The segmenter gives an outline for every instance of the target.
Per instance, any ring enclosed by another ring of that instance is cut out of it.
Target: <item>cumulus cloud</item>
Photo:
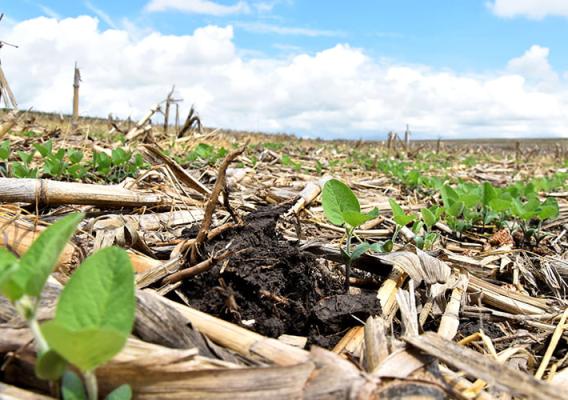
[[[146,11],[154,12],[172,10],[195,14],[200,14],[218,16],[224,16],[233,14],[246,13],[250,11],[250,7],[246,1],[239,1],[232,5],[224,5],[208,0],[151,0],[145,7]]]
[[[134,36],[125,29],[101,29],[97,18],[82,16],[59,20],[43,17],[0,26],[0,38],[20,45],[20,49],[2,48],[3,67],[21,106],[47,111],[69,112],[71,108],[73,65],[76,60],[82,71],[81,112],[88,115],[106,116],[109,112],[122,117],[139,117],[164,96],[174,83],[186,107],[194,103],[207,125],[226,128],[298,133],[302,135],[333,137],[380,137],[390,130],[402,130],[407,123],[418,135],[434,137],[514,136],[546,134],[566,137],[568,122],[568,86],[566,80],[552,69],[548,61],[549,49],[535,45],[494,73],[471,75],[417,65],[377,61],[363,50],[340,44],[314,54],[299,53],[286,58],[244,57],[234,43],[233,27],[204,26],[187,35],[168,35],[152,32]]]
[[[509,71],[516,73],[526,78],[532,82],[538,85],[556,84],[559,78],[557,73],[555,72],[550,64],[548,59],[550,51],[549,49],[538,45],[533,45],[521,56],[510,60],[507,66]]]
[[[520,16],[532,19],[541,19],[548,16],[557,16],[568,17],[568,2],[564,0],[492,0],[487,3],[488,6],[493,13],[498,16],[510,18]]]

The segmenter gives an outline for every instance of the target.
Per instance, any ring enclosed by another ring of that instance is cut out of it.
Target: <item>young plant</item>
[[[62,377],[71,364],[83,374],[87,396],[79,379],[68,372],[63,380],[63,393],[65,398],[94,400],[98,398],[95,369],[109,360],[123,348],[134,324],[135,304],[133,271],[127,254],[119,248],[105,248],[87,258],[71,277],[59,296],[54,319],[40,325],[37,319],[37,311],[42,290],[62,251],[82,218],[82,214],[72,214],[48,227],[19,259],[7,249],[0,249],[0,293],[11,301],[19,313],[26,321],[34,336],[37,351],[36,374],[41,379],[56,380]],[[130,388],[120,387],[108,395],[112,399],[130,399]]]
[[[411,223],[415,222],[417,218],[414,214],[407,214],[395,200],[389,197],[389,202],[393,215],[393,220],[395,221],[396,225],[395,231],[393,235],[392,241],[395,242],[401,229]]]
[[[300,171],[302,167],[302,164],[298,162],[293,161],[291,157],[287,154],[283,154],[281,158],[281,164],[285,166],[293,168],[296,172]]]
[[[331,179],[325,183],[322,193],[322,203],[325,216],[332,224],[344,227],[346,235],[346,244],[341,250],[344,257],[346,266],[345,289],[347,291],[349,287],[349,278],[353,262],[368,250],[379,251],[383,251],[383,244],[377,243],[372,245],[364,242],[352,249],[352,245],[353,233],[355,229],[364,223],[378,216],[378,209],[374,208],[370,213],[362,213],[358,199],[347,185],[336,179]]]
[[[537,246],[544,237],[541,231],[543,222],[548,219],[556,218],[559,214],[559,209],[557,201],[553,198],[549,198],[541,203],[536,195],[530,197],[525,203],[517,198],[513,198],[512,203],[512,213],[517,219],[518,226],[523,234],[523,243],[530,243],[531,239],[534,237]]]
[[[422,236],[417,236],[415,240],[417,247],[426,250],[432,249],[435,243],[438,238],[438,234],[432,231],[433,226],[439,221],[441,215],[442,209],[438,207],[434,206],[430,208],[425,208],[421,209],[421,214],[423,223],[426,228],[426,233]]]
[[[17,162],[13,163],[11,167],[11,171],[14,176],[18,178],[37,178],[38,174],[38,168],[31,168],[30,165],[34,155],[34,152],[27,153],[23,151],[17,151],[17,154],[21,162]]]
[[[8,163],[10,155],[11,150],[10,147],[10,143],[7,139],[1,143],[0,144],[0,176],[4,177],[8,176]]]

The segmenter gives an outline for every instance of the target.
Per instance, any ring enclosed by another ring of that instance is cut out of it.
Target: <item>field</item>
[[[129,384],[136,398],[402,398],[507,398],[560,399],[568,381],[568,352],[566,332],[568,281],[568,140],[411,141],[407,142],[297,140],[294,136],[198,129],[193,123],[186,130],[117,120],[82,119],[74,130],[67,117],[37,113],[14,117],[6,111],[0,131],[0,235],[3,249],[21,260],[45,227],[77,211],[85,214],[61,245],[61,254],[51,255],[56,265],[31,318],[23,319],[18,303],[0,296],[0,392],[23,398],[58,395],[59,386],[36,376],[41,360],[31,342],[38,337],[28,327],[30,320],[52,320],[58,295],[87,256],[112,246],[123,248],[135,273],[136,314],[133,330],[121,351],[96,369],[99,390],[103,395],[122,384]],[[112,315],[124,312],[118,290],[107,298],[107,310]],[[99,283],[94,281],[81,288],[84,298],[95,296]],[[0,261],[0,274],[10,270],[11,264]],[[85,384],[96,373],[87,367]],[[0,280],[0,289],[6,294],[7,281]]]

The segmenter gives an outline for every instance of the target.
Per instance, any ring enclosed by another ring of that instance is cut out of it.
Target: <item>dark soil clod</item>
[[[359,323],[347,314],[354,312],[363,318],[365,313],[377,311],[377,304],[366,296],[360,297],[343,295],[342,278],[324,272],[314,256],[300,250],[281,236],[275,228],[280,215],[286,211],[287,206],[261,208],[247,216],[243,227],[236,228],[207,243],[204,249],[208,252],[219,251],[229,244],[233,251],[248,249],[231,256],[225,265],[217,265],[211,270],[185,282],[183,289],[193,307],[242,325],[246,325],[256,332],[273,337],[285,334],[308,336],[309,342],[328,347],[334,344],[346,329]],[[334,318],[322,318],[323,308],[332,304],[340,305]]]

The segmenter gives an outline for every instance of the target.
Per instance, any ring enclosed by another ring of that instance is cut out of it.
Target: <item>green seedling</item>
[[[353,262],[368,250],[379,251],[384,251],[384,244],[375,244],[361,243],[352,250],[352,242],[354,230],[364,223],[378,216],[378,209],[374,208],[370,213],[362,213],[358,199],[347,185],[336,179],[331,179],[325,183],[322,192],[322,203],[325,216],[332,224],[344,227],[346,235],[346,245],[341,250],[345,260],[346,269],[345,286],[346,292],[349,287],[349,278]]]
[[[390,198],[389,201],[393,214],[393,219],[396,225],[395,231],[393,235],[392,241],[395,242],[401,229],[411,223],[414,223],[417,219],[414,214],[409,214],[405,213],[398,203],[394,199]]]
[[[72,214],[49,226],[19,259],[7,249],[0,249],[0,293],[11,301],[20,315],[25,319],[34,336],[37,351],[36,374],[40,379],[57,380],[64,375],[62,391],[64,399],[86,399],[93,400],[98,398],[98,389],[94,370],[109,360],[123,348],[132,329],[135,313],[134,277],[129,258],[124,250],[112,247],[101,250],[87,258],[71,277],[59,296],[54,319],[40,325],[37,319],[39,300],[46,282],[67,242],[73,234],[82,218],[82,214]],[[130,399],[131,391],[122,386],[111,393],[106,399]],[[71,364],[83,374],[85,391],[80,379],[68,369]]]
[[[38,168],[31,168],[30,164],[33,160],[34,152],[29,153],[22,151],[17,151],[18,158],[22,161],[20,162],[14,162],[9,168],[11,171],[12,175],[18,178],[37,178],[38,174]]]
[[[525,203],[517,198],[512,199],[512,213],[517,219],[517,224],[523,234],[523,242],[529,243],[533,237],[537,246],[545,236],[542,233],[542,225],[545,220],[550,219],[557,218],[559,214],[559,207],[557,201],[553,198],[549,198],[541,203],[536,196],[531,196]]]
[[[217,149],[213,146],[204,143],[200,143],[190,152],[187,155],[182,163],[186,162],[190,163],[192,167],[201,167],[205,165],[214,165],[221,159],[225,157],[228,152],[224,147]]]
[[[318,175],[322,175],[322,172],[324,168],[324,165],[318,160],[316,160],[315,168]]]
[[[53,148],[53,144],[51,140],[49,140],[42,144],[40,143],[33,144],[33,146],[40,154],[44,158],[49,156],[52,152]]]
[[[285,154],[281,157],[281,164],[285,166],[290,167],[296,171],[296,172],[300,171],[302,166],[301,163],[293,161],[289,155]]]
[[[139,169],[145,166],[143,158],[139,153],[135,154],[122,148],[113,149],[111,156],[110,156],[103,152],[93,152],[93,156],[91,165],[99,176],[110,182],[115,183],[122,182],[125,178],[135,176]]]
[[[432,231],[432,229],[439,220],[442,212],[441,208],[434,206],[430,208],[424,208],[420,210],[423,224],[426,228],[426,233],[422,236],[418,236],[415,238],[416,246],[424,250],[428,250],[432,249],[434,245],[438,238],[438,234]]]
[[[9,160],[11,150],[10,146],[10,142],[8,140],[4,140],[0,145],[0,160],[7,161]]]

